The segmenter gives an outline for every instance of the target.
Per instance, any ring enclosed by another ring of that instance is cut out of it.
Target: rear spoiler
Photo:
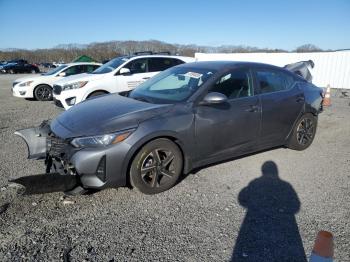
[[[310,70],[310,69],[314,68],[315,65],[313,61],[311,60],[307,60],[309,61],[301,61],[285,65],[284,68],[292,72],[305,79],[306,81],[311,82],[312,82],[312,76]]]

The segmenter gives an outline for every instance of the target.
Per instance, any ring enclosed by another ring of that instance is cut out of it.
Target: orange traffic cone
[[[334,253],[333,248],[333,237],[332,233],[325,231],[320,231],[317,236],[315,242],[310,258],[310,262],[332,262]]]
[[[331,104],[331,93],[330,95],[331,90],[329,85],[328,85],[325,93],[324,96],[322,105],[325,106],[330,106]]]

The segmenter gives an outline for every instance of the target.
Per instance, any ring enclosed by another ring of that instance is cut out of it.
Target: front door
[[[259,96],[255,95],[253,85],[252,76],[249,70],[244,68],[233,70],[224,74],[208,92],[219,92],[227,96],[229,102],[217,105],[198,105],[195,109],[195,123],[196,151],[197,161],[209,158],[224,158],[250,151],[257,143],[260,131],[260,126],[261,110]]]
[[[116,90],[121,91],[125,91],[132,90],[138,86],[140,84],[147,80],[154,75],[154,73],[150,73],[148,69],[149,67],[148,59],[146,58],[140,58],[131,61],[124,66],[124,68],[128,68],[130,70],[130,74],[124,75],[117,74],[115,77],[116,77]]]

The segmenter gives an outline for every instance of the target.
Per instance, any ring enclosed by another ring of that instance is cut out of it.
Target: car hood
[[[110,94],[90,99],[76,105],[64,112],[51,122],[51,130],[58,136],[64,139],[83,136],[87,136],[105,134],[137,127],[139,123],[155,116],[158,116],[167,112],[174,106],[172,105],[163,105],[147,103],[139,101],[116,94]]]
[[[79,81],[92,81],[100,79],[106,76],[104,75],[106,74],[93,74],[84,73],[75,75],[65,77],[55,82],[56,85],[64,85]]]
[[[19,82],[32,81],[40,81],[42,79],[47,79],[47,76],[40,75],[42,76],[32,76],[19,78],[14,81],[14,82],[19,83]]]

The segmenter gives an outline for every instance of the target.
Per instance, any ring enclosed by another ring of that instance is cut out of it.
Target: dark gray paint
[[[194,168],[260,150],[285,144],[292,129],[299,116],[307,112],[318,114],[321,109],[321,89],[290,73],[295,79],[295,83],[291,89],[268,94],[259,94],[259,87],[254,79],[254,96],[228,100],[224,103],[216,104],[201,103],[212,85],[220,77],[230,70],[241,68],[249,69],[254,77],[254,70],[258,68],[287,71],[273,66],[253,63],[233,62],[197,62],[180,66],[207,68],[219,71],[185,102],[169,105],[162,105],[150,104],[114,94],[88,100],[73,107],[59,116],[51,123],[50,128],[55,135],[68,141],[74,137],[103,134],[132,128],[136,128],[135,132],[124,141],[118,144],[100,148],[88,148],[77,150],[68,145],[63,160],[73,164],[85,187],[103,188],[109,186],[124,186],[127,182],[127,174],[129,164],[136,152],[147,142],[158,137],[167,137],[179,145],[184,155],[184,173],[187,173]],[[103,182],[95,176],[97,165],[103,156],[106,156],[107,181]],[[26,141],[31,152],[36,143],[31,134],[29,140],[26,136],[27,133],[40,132],[37,128],[18,132]],[[44,148],[37,150],[42,152]]]

